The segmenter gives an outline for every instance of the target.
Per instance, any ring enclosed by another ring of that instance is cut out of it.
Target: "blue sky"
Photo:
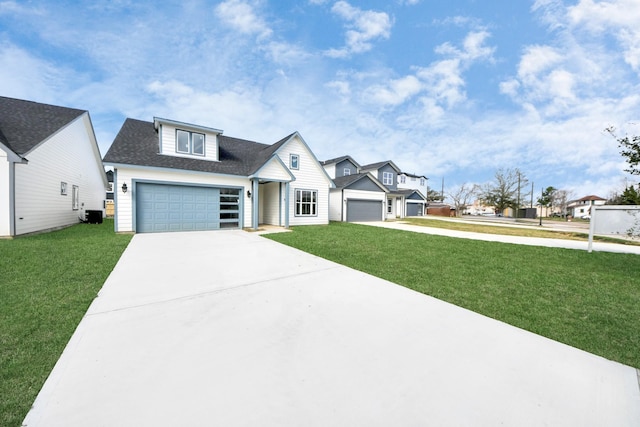
[[[248,0],[206,1],[186,0],[0,1],[0,95],[89,110],[103,156],[126,117],[151,121],[156,116],[222,129],[226,135],[270,144],[297,130],[321,160],[349,154],[362,164],[392,159],[403,171],[427,175],[438,190],[444,177],[446,192],[463,183],[488,183],[498,168],[519,168],[535,185],[535,193],[547,185],[572,191],[577,198],[593,193],[604,197],[636,180],[623,172],[625,165],[614,140],[602,130],[613,124],[621,135],[640,133],[640,3],[636,0],[494,0],[286,1]]]

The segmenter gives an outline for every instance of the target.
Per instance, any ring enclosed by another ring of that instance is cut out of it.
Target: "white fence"
[[[596,234],[601,235],[621,236],[630,237],[640,237],[640,206],[636,205],[605,205],[603,206],[591,206],[591,213],[590,228],[588,246],[588,252],[592,251],[593,236]]]

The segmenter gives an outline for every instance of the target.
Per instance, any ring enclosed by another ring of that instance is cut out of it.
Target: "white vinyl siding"
[[[283,225],[280,221],[280,206],[284,207],[284,202],[276,203],[281,195],[280,190],[280,182],[272,182],[270,183],[262,184],[259,186],[260,190],[260,223],[274,225]],[[283,188],[284,184],[282,184]]]
[[[25,156],[29,159],[28,164],[15,164],[15,211],[16,235],[60,227],[78,223],[79,217],[84,218],[86,210],[103,210],[106,188],[106,180],[103,167],[88,114],[85,113]],[[75,184],[79,189],[78,210],[73,210],[72,188]],[[61,182],[66,182],[68,186],[68,195],[61,195]]]
[[[322,167],[312,155],[304,143],[296,136],[279,149],[277,153],[283,162],[288,162],[290,154],[299,154],[300,170],[290,170],[296,179],[290,184],[289,197],[289,226],[317,224],[328,224],[329,220],[329,194],[330,180]],[[312,189],[318,191],[317,212],[317,216],[295,216],[295,189]]]
[[[10,174],[11,164],[8,160],[8,156],[6,152],[0,148],[0,236],[9,236],[11,233],[11,221],[10,208],[11,204],[10,197]]]

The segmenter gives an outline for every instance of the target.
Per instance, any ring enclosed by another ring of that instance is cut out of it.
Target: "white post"
[[[591,206],[591,212],[590,225],[588,243],[588,253],[592,252],[593,241],[593,237],[595,228],[596,214],[596,205]]]

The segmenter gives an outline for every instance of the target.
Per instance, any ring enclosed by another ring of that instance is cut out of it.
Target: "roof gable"
[[[378,170],[385,166],[386,165],[390,165],[398,174],[402,172],[401,171],[391,160],[388,160],[384,161],[365,165],[360,168],[364,171]]]
[[[87,111],[75,109],[4,97],[0,97],[0,142],[18,155],[23,156],[83,114]]]
[[[388,189],[369,173],[361,173],[357,174],[344,176],[334,179],[335,188],[346,189],[365,189],[368,191],[375,191],[375,189],[387,193]]]

